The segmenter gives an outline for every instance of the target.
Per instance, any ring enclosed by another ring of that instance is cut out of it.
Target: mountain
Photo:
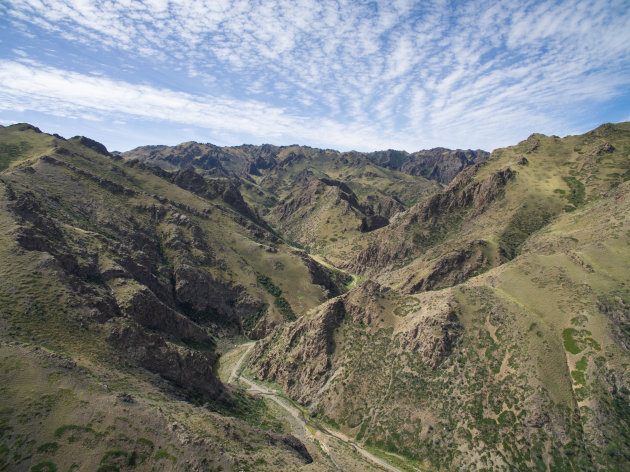
[[[259,378],[278,382],[290,397],[308,407],[309,412],[362,443],[407,458],[414,468],[457,470],[505,469],[624,470],[629,466],[630,436],[628,385],[629,262],[630,123],[603,126],[585,135],[563,138],[534,135],[513,147],[494,151],[489,160],[461,172],[447,188],[398,215],[394,223],[374,232],[375,238],[346,265],[372,280],[317,308],[258,344],[249,365]]]
[[[343,153],[300,146],[219,146],[189,142],[174,146],[146,146],[124,153],[112,153],[93,139],[45,134],[27,123],[0,128],[0,379],[0,470],[268,470],[627,470],[630,466],[630,346],[629,237],[630,123],[606,124],[584,135],[561,138],[535,134],[517,145],[488,152],[437,149],[409,154],[404,152]]]
[[[435,148],[430,150],[419,151],[411,154],[401,151],[392,150],[369,153],[367,157],[376,164],[388,168],[397,170],[412,175],[420,176],[446,184],[450,183],[463,169],[485,161],[491,156],[488,152],[481,150],[452,150],[444,148]]]

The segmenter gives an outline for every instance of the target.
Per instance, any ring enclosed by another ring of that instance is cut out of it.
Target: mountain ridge
[[[0,258],[0,311],[2,402],[8,406],[0,412],[6,450],[0,447],[0,465],[23,471],[49,462],[67,470],[75,456],[80,471],[109,466],[122,470],[339,470],[378,470],[378,464],[352,454],[351,440],[402,470],[624,469],[630,462],[630,385],[628,340],[630,295],[626,283],[629,264],[630,123],[605,124],[586,134],[561,138],[536,134],[517,144],[485,155],[436,148],[426,156],[388,151],[369,155],[293,146],[243,146],[226,148],[190,142],[174,147],[150,147],[148,155],[112,153],[91,138],[48,135],[28,123],[0,128]],[[255,378],[273,383],[303,416],[303,424],[256,393],[247,392]],[[247,361],[238,347],[245,338],[258,340]],[[310,428],[331,428],[349,441],[308,432]],[[229,369],[238,352],[239,377]],[[98,390],[98,403],[90,406],[89,391]],[[40,416],[26,416],[36,402]],[[126,411],[132,408],[139,414],[137,422]]]

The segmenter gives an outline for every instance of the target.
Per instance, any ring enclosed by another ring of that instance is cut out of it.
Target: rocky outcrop
[[[191,167],[187,167],[178,171],[171,177],[171,181],[179,187],[192,192],[203,197],[213,199],[221,192],[219,191],[213,192],[214,189],[208,185],[207,181]]]
[[[352,276],[338,270],[329,269],[316,261],[305,253],[303,252],[296,253],[299,255],[306,266],[311,277],[311,282],[324,288],[327,292],[327,298],[336,297],[345,291],[345,285],[349,283],[352,279]]]
[[[194,394],[201,395],[205,397],[218,398],[223,394],[224,389],[219,379],[214,375],[213,370],[217,357],[213,352],[206,352],[190,349],[167,342],[160,336],[145,330],[135,323],[114,323],[109,327],[108,340],[111,344],[124,353],[126,357],[134,361],[148,370],[157,374]]]
[[[446,301],[430,309],[422,308],[418,311],[407,315],[408,320],[396,335],[400,352],[418,353],[427,367],[435,371],[451,353],[462,333],[463,329],[456,315],[453,303]]]
[[[374,216],[369,216],[362,218],[361,223],[358,229],[362,232],[370,232],[388,225],[390,221],[386,217],[379,215],[372,215]]]
[[[366,155],[376,164],[412,175],[420,176],[446,184],[450,183],[459,173],[468,167],[485,161],[491,156],[488,152],[480,150],[452,150],[444,148],[436,148],[420,151],[410,154],[405,152],[392,150],[373,153]]]
[[[489,177],[480,182],[472,180],[476,169],[461,173],[444,192],[440,192],[421,205],[412,209],[410,222],[414,223],[418,221],[428,221],[434,218],[439,217],[446,213],[452,213],[457,210],[469,207],[479,210],[483,210],[502,193],[507,182],[517,174],[508,167],[493,174]]]
[[[298,455],[305,465],[313,462],[313,459],[308,450],[302,442],[294,436],[290,434],[282,435],[272,432],[267,432],[266,436],[271,444],[288,449]]]
[[[507,183],[515,177],[516,173],[509,168],[502,169],[481,181],[473,180],[478,168],[472,167],[461,173],[445,190],[430,197],[425,201],[416,205],[406,212],[398,216],[395,223],[390,225],[380,233],[376,241],[358,254],[353,262],[349,263],[347,268],[354,271],[368,273],[405,261],[418,256],[442,240],[445,235],[441,227],[450,225],[453,220],[464,217],[471,218],[480,214],[503,193]]]
[[[274,217],[279,221],[287,220],[300,210],[304,210],[308,212],[312,212],[317,204],[323,201],[328,201],[338,205],[342,201],[346,202],[346,208],[355,210],[360,213],[364,212],[364,208],[360,205],[356,196],[348,186],[342,182],[330,179],[323,178],[321,179],[314,179],[304,180],[301,188],[297,188],[286,198],[280,202],[273,210]]]
[[[258,378],[273,381],[281,385],[291,398],[305,405],[310,405],[319,401],[322,390],[336,370],[346,362],[335,342],[335,335],[344,323],[360,324],[368,332],[376,333],[379,329],[379,321],[383,315],[383,301],[388,290],[374,282],[368,281],[350,292],[327,302],[290,325],[278,328],[266,338],[256,344],[249,365]],[[454,300],[446,298],[409,312],[392,334],[393,347],[398,355],[405,353],[418,354],[428,369],[436,370],[452,352],[463,331],[456,314]]]
[[[419,277],[415,274],[406,281],[401,288],[406,293],[416,293],[455,285],[464,281],[472,276],[482,272],[490,266],[490,262],[484,251],[488,244],[486,241],[478,240],[469,243],[463,248],[459,249],[440,257],[431,264],[429,269],[424,271],[423,275]]]
[[[317,308],[307,316],[288,326],[276,329],[275,333],[258,342],[253,352],[250,364],[254,370],[258,378],[272,380],[280,384],[292,398],[307,405],[313,397],[313,393],[323,386],[330,374],[330,358],[335,349],[334,332],[346,315],[344,304],[342,298],[335,298]]]
[[[373,215],[378,215],[388,219],[391,219],[396,214],[406,209],[405,205],[398,200],[397,198],[389,196],[371,195],[367,195],[367,203],[372,212]]]
[[[186,307],[200,313],[208,312],[208,310],[227,309],[228,302],[235,299],[240,291],[236,288],[229,287],[221,282],[212,278],[207,272],[200,268],[185,264],[181,264],[174,268],[173,275],[175,299],[178,304]]]
[[[9,210],[13,212],[20,223],[20,227],[18,231],[17,238],[18,244],[26,250],[33,250],[49,252],[53,252],[51,240],[58,240],[63,237],[61,230],[55,222],[43,209],[37,200],[33,193],[27,191],[18,195],[13,191],[10,185],[7,185],[7,196],[10,202],[8,206]]]
[[[117,303],[122,313],[142,326],[149,329],[160,331],[170,337],[187,342],[203,343],[211,345],[212,341],[206,331],[182,315],[178,313],[163,303],[147,288],[140,286],[135,290],[124,281],[113,282],[114,293],[117,294]]]

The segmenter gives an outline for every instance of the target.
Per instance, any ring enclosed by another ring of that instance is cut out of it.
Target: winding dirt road
[[[295,420],[294,423],[302,428],[306,437],[321,440],[322,436],[339,440],[379,467],[390,472],[403,472],[402,470],[395,467],[378,457],[363,448],[344,434],[340,432],[331,430],[324,428],[320,425],[305,418],[302,412],[283,398],[276,392],[262,385],[256,383],[242,376],[241,373],[243,363],[255,345],[255,342],[246,343],[247,347],[230,372],[228,383],[235,384],[240,381],[246,385],[249,392],[265,396],[276,403],[287,412]],[[315,430],[315,435],[312,434],[309,427]]]

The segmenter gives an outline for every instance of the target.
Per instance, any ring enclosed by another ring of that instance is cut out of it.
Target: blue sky
[[[183,1],[151,0],[1,0],[0,5],[0,125],[23,121],[69,137],[80,133],[103,142],[110,150],[127,150],[142,144],[173,144],[190,140],[226,145],[249,143],[299,144],[343,150],[404,149],[410,151],[433,147],[492,149],[514,144],[534,132],[563,135],[582,133],[604,122],[630,121],[630,7],[627,0],[536,1],[471,1],[217,0]]]

